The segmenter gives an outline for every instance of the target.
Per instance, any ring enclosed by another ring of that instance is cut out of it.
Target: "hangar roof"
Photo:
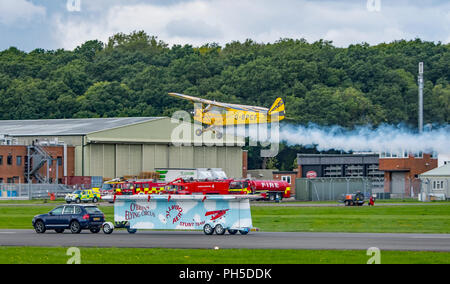
[[[101,118],[79,119],[60,119],[38,120],[0,120],[0,135],[17,136],[82,136],[87,134],[136,124],[162,119],[162,117],[132,117],[130,118]]]
[[[423,178],[430,177],[442,177],[447,176],[445,177],[450,177],[450,164],[448,164],[432,170],[431,170],[419,175],[419,177],[425,177]]]

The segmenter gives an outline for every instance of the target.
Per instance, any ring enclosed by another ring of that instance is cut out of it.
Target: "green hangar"
[[[165,117],[137,117],[135,118],[108,118],[74,119],[0,121],[0,133],[3,137],[7,137],[16,145],[32,145],[36,143],[47,145],[60,145],[74,147],[74,176],[101,176],[105,178],[112,178],[124,176],[136,176],[143,172],[150,172],[158,168],[223,168],[229,177],[238,178],[242,177],[243,155],[242,148],[245,144],[245,140],[241,137],[225,135],[219,141],[211,131],[199,136],[194,135],[196,127],[201,126]]]

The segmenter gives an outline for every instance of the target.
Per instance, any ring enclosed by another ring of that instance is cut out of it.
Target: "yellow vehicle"
[[[195,107],[194,114],[194,120],[208,126],[205,128],[196,130],[196,135],[201,136],[204,132],[212,130],[217,136],[218,140],[222,138],[222,134],[217,127],[240,125],[271,123],[280,121],[284,119],[286,115],[285,110],[285,104],[281,98],[278,97],[270,109],[262,107],[233,104],[217,102],[177,93],[169,93],[170,96],[188,100],[195,104],[197,104],[201,107]]]
[[[100,199],[100,194],[90,189],[88,190],[77,190],[72,193],[65,196],[66,203],[70,204],[72,202],[79,203],[83,202],[85,203],[90,202],[97,203]]]

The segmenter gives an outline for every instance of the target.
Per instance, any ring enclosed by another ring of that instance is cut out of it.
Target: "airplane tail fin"
[[[279,119],[280,120],[284,119],[286,114],[285,111],[285,106],[284,102],[281,98],[277,98],[276,100],[269,110],[268,114],[271,115],[278,115]]]

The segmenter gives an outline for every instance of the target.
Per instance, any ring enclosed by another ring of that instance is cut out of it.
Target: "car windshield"
[[[240,182],[232,182],[231,184],[230,182],[229,189],[242,189],[242,183]]]
[[[102,186],[102,190],[111,190],[113,188],[112,184],[103,184]]]
[[[85,207],[85,211],[86,209],[87,213],[92,214],[98,214],[98,213],[102,214],[102,210],[101,212],[97,207],[93,206],[88,206],[90,207]]]

